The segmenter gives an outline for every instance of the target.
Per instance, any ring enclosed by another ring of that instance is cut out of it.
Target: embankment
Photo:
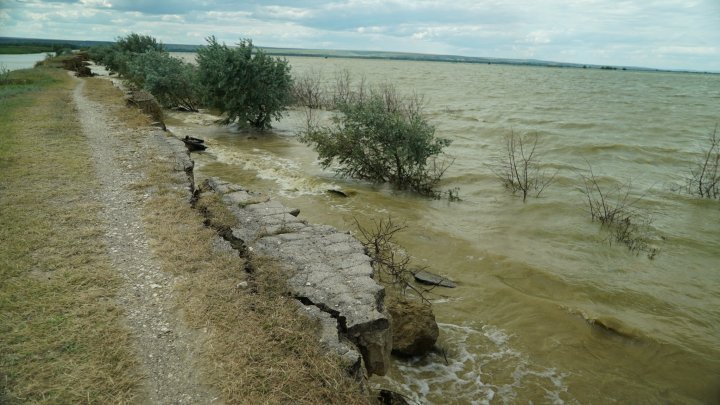
[[[214,193],[224,202],[235,218],[235,223],[223,235],[233,246],[250,257],[259,256],[274,259],[285,271],[289,291],[303,306],[301,312],[320,320],[322,341],[327,347],[341,355],[348,369],[356,373],[364,368],[368,373],[384,375],[387,370],[392,343],[389,318],[384,307],[385,290],[373,278],[371,259],[365,254],[363,246],[353,236],[338,231],[330,226],[309,224],[298,217],[299,211],[288,208],[277,202],[233,184],[212,178],[205,182],[200,194]]]
[[[193,170],[194,164],[181,140],[171,137],[166,137],[167,147],[174,157],[173,171],[186,174],[185,195],[194,194],[198,198],[211,194],[223,202],[235,219],[219,234],[243,257],[250,261],[248,268],[252,273],[252,262],[259,258],[272,260],[287,278],[286,282],[288,291],[300,304],[298,312],[318,322],[320,340],[324,347],[340,356],[345,369],[362,382],[369,374],[384,375],[389,367],[392,338],[390,319],[385,308],[385,289],[373,279],[373,268],[362,244],[348,233],[342,233],[330,226],[309,224],[298,217],[299,211],[288,208],[259,194],[217,179],[210,179],[196,190]]]

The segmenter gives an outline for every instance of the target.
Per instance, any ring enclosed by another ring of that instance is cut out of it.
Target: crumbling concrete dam
[[[321,342],[341,356],[346,367],[355,375],[374,374],[384,375],[388,368],[392,346],[392,335],[389,317],[384,307],[385,289],[374,280],[371,260],[365,253],[363,245],[350,234],[341,232],[330,226],[309,224],[298,217],[299,212],[261,195],[215,178],[209,178],[199,192],[216,193],[237,219],[237,223],[225,235],[235,247],[252,256],[259,255],[275,259],[289,274],[287,285],[291,294],[303,304],[300,311],[320,321],[321,329]]]

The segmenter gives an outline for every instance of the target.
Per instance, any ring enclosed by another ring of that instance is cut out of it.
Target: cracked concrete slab
[[[297,216],[299,212],[235,184],[228,183],[212,177],[206,183],[212,190],[220,195],[237,219],[237,225],[231,229],[232,237],[239,241],[256,254],[268,256],[279,260],[289,271],[288,287],[292,294],[307,306],[317,308],[306,310],[324,325],[321,333],[329,348],[336,351],[350,364],[355,364],[352,353],[359,354],[368,373],[382,375],[387,371],[392,343],[389,318],[384,307],[385,289],[373,279],[373,269],[361,243],[350,234],[341,232],[331,226],[308,224]],[[332,328],[327,327],[329,315],[334,323]],[[327,337],[327,333],[334,334],[332,340]]]

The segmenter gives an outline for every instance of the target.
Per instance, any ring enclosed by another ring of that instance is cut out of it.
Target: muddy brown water
[[[216,176],[266,192],[301,211],[307,220],[353,230],[355,217],[362,223],[389,216],[409,227],[399,240],[417,263],[458,282],[459,288],[434,290],[434,310],[441,326],[440,351],[424,358],[397,360],[388,376],[373,379],[373,383],[394,389],[421,403],[717,403],[720,399],[720,202],[695,199],[676,190],[700,155],[703,143],[720,119],[720,75],[712,75],[543,68],[471,64],[308,58],[289,58],[294,72],[317,71],[330,81],[336,71],[347,68],[356,79],[363,75],[371,82],[388,81],[427,96],[427,110],[440,136],[454,140],[447,152],[456,159],[441,185],[445,189],[459,187],[462,201],[432,200],[377,185],[335,177],[332,171],[320,169],[315,152],[297,141],[295,134],[303,122],[302,112],[292,111],[268,133],[256,134],[214,125],[210,115],[173,113],[169,126],[177,135],[207,138],[208,151],[194,155],[200,176]],[[589,217],[578,174],[589,164],[607,189],[630,182],[632,197],[642,197],[637,207],[651,214],[650,244],[661,251],[653,260],[631,253],[622,245],[608,243],[608,235]],[[539,153],[546,167],[557,172],[555,182],[538,198],[525,202],[507,192],[493,174],[493,165],[503,153],[503,134],[535,132],[540,138]],[[324,192],[335,187],[351,194],[347,199]]]

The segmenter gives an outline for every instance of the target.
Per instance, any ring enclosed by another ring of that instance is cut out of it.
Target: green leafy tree
[[[266,55],[262,50],[254,48],[251,40],[247,39],[241,41],[238,46],[232,48],[217,42],[214,36],[207,39],[208,45],[198,50],[198,76],[208,105],[228,115],[224,123],[237,122],[242,125],[248,125],[261,129],[270,128],[272,119],[279,119],[291,101],[292,80],[288,61]]]
[[[148,35],[143,35],[135,33],[132,33],[124,37],[120,37],[116,39],[116,43],[115,45],[119,51],[133,53],[143,53],[151,51],[163,52],[164,48],[163,44],[153,37]]]
[[[126,78],[139,87],[154,95],[161,104],[166,107],[178,107],[190,111],[197,111],[198,105],[199,90],[197,82],[197,69],[193,66],[169,55],[169,53],[153,50],[135,55],[128,63]]]
[[[97,63],[105,66],[110,71],[116,73],[120,71],[122,65],[124,65],[127,59],[127,55],[121,52],[114,44],[109,46],[106,45],[102,46],[98,46],[90,48],[89,53],[90,59]]]
[[[128,65],[136,55],[152,51],[157,52],[164,52],[164,45],[151,36],[132,33],[124,37],[118,37],[115,43],[109,46],[104,46],[94,47],[90,52],[90,57],[95,61],[106,66],[110,71],[126,76],[128,72]]]
[[[319,155],[321,164],[325,169],[335,162],[340,166],[335,170],[341,175],[378,182],[388,182],[400,188],[413,190],[425,194],[437,195],[434,189],[449,165],[448,161],[437,160],[444,148],[450,144],[451,140],[435,137],[435,127],[428,122],[423,112],[421,98],[401,98],[391,85],[370,91],[370,96],[339,104],[340,113],[329,127],[310,125],[301,137],[302,141],[313,146]]]

